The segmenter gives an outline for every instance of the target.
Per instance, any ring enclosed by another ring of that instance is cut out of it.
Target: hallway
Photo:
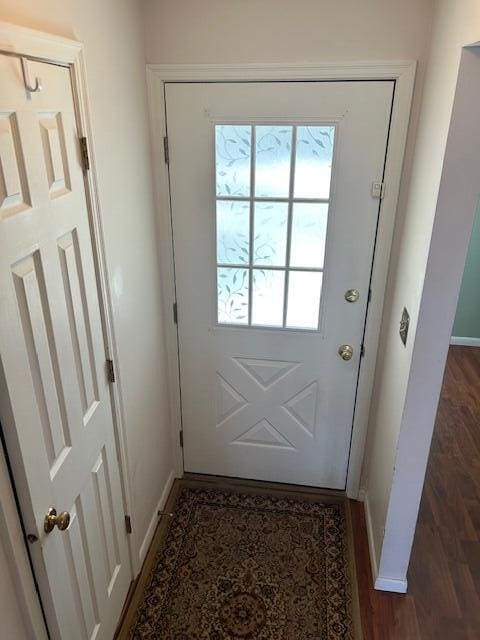
[[[341,573],[350,577],[338,599],[311,578],[310,563],[319,564],[319,552],[300,526],[298,583],[310,585],[311,602],[354,601],[352,560],[356,549],[366,639],[480,638],[480,538],[479,495],[480,351],[459,345],[480,346],[480,235],[480,202],[480,0],[371,0],[339,3],[279,0],[224,2],[217,0],[64,0],[0,0],[0,351],[0,635],[17,640],[112,640],[134,586],[145,578],[146,559],[168,521],[168,499],[177,484],[190,474],[286,486],[289,491],[341,498],[349,544]],[[289,627],[258,605],[254,611],[284,630],[270,633],[272,640],[318,640],[319,628],[301,629],[299,624],[319,625],[320,615],[301,612]],[[153,638],[214,638],[192,626],[190,632],[159,633]],[[273,575],[284,563],[268,557],[273,577],[289,600],[292,582]],[[169,590],[182,625],[191,611]],[[444,392],[434,433],[444,370],[451,345]],[[283,536],[269,523],[274,554]],[[201,557],[217,563],[219,554],[202,547]],[[271,640],[245,628],[238,637]],[[234,520],[230,532],[234,540],[244,523]],[[340,620],[333,633],[350,639]],[[290,524],[282,510],[274,511],[279,522]],[[357,605],[353,619],[357,630],[361,611]]]
[[[454,346],[450,348],[430,456],[409,573],[409,590],[406,596],[375,592],[370,586],[366,536],[363,526],[361,507],[354,502],[354,525],[356,533],[357,558],[364,637],[369,640],[477,640],[480,636],[480,515],[478,509],[480,495],[480,349]]]
[[[480,492],[480,435],[478,431],[480,420],[480,349],[454,346],[450,349],[417,529],[409,575],[409,591],[407,595],[393,594],[373,590],[368,552],[368,545],[361,502],[351,502],[357,569],[358,588],[364,640],[477,640],[480,634],[480,519],[476,513]],[[126,637],[128,627],[141,601],[141,589],[145,586],[148,572],[144,571],[126,617],[126,623],[118,637]],[[152,554],[164,535],[165,519],[153,545],[147,565],[153,562]]]

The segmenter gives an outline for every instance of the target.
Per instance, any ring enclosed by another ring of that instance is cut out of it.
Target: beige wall
[[[335,2],[331,0],[230,0],[143,0],[145,16],[147,61],[153,63],[220,63],[277,62],[396,59],[416,59],[422,57],[430,16],[431,0],[404,0],[400,2],[393,0],[345,0]]]
[[[439,340],[431,353],[424,354],[423,360],[431,367],[419,377],[414,365],[423,345],[417,333],[417,319],[429,285],[441,276],[439,272],[431,274],[431,281],[425,281],[427,262],[434,249],[430,245],[462,46],[480,40],[480,3],[476,0],[438,0],[432,34],[432,42],[427,69],[410,186],[402,228],[397,230],[396,249],[392,266],[377,379],[370,425],[368,452],[364,481],[367,491],[376,559],[380,574],[387,579],[403,580],[406,573],[437,401],[447,343]],[[408,307],[412,320],[407,348],[401,344],[398,334],[400,316],[403,306]],[[436,301],[436,314],[440,321],[455,311],[447,308],[449,291],[445,279],[445,291]],[[450,260],[454,247],[455,233],[451,233],[444,246],[444,263]],[[417,461],[407,477],[401,474],[408,459]],[[419,321],[418,330],[434,333],[436,326],[421,326]],[[407,499],[409,489],[414,489],[411,500]],[[414,407],[414,392],[421,394],[415,398],[418,404]],[[462,221],[459,208],[458,225]],[[453,263],[449,274],[454,274]]]
[[[128,454],[133,503],[132,515],[137,555],[171,468],[166,392],[165,361],[162,327],[161,293],[159,275],[146,102],[144,49],[140,15],[141,5],[135,0],[35,0],[0,0],[0,19],[83,41],[85,48],[89,91],[109,275],[112,293],[114,322],[119,352],[117,366],[124,401],[123,406],[128,435]],[[5,630],[2,620],[2,637]]]

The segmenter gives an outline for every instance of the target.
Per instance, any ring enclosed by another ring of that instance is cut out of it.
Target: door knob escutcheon
[[[44,530],[47,534],[51,532],[57,526],[59,530],[63,531],[67,529],[70,523],[70,515],[67,511],[61,512],[58,516],[56,509],[51,507],[47,512],[45,516],[44,523]]]
[[[338,352],[340,356],[344,361],[348,361],[352,359],[353,355],[353,348],[349,345],[343,344],[345,345],[340,345]]]

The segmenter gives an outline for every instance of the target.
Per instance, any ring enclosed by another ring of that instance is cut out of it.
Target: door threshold
[[[243,487],[246,489],[259,489],[273,491],[279,491],[283,493],[296,493],[316,495],[338,498],[347,498],[346,490],[337,490],[326,488],[310,486],[250,479],[235,477],[193,473],[189,472],[184,472],[183,477],[183,482],[200,482],[211,485],[213,487]]]

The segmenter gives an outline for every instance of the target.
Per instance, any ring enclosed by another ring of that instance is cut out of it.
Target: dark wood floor
[[[365,640],[480,640],[480,348],[451,347],[448,360],[432,446],[409,573],[409,592],[406,596],[376,592],[372,589],[362,505],[353,502],[354,526],[356,530],[356,547],[362,615]]]

